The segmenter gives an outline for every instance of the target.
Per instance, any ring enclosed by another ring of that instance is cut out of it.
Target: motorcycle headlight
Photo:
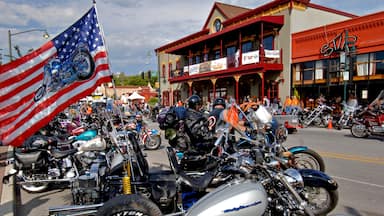
[[[304,186],[304,182],[302,177],[299,171],[295,169],[291,168],[284,170],[284,173],[288,181],[292,186],[299,187],[303,188]]]
[[[171,140],[175,138],[176,136],[176,130],[172,128],[169,128],[165,130],[165,138],[169,140]]]

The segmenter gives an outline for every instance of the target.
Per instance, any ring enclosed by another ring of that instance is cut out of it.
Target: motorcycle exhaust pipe
[[[75,178],[70,178],[72,179],[48,179],[32,180],[33,181],[29,180],[23,180],[19,182],[16,183],[18,184],[28,184],[39,183],[43,183],[60,182],[70,182],[74,181]]]
[[[103,207],[103,203],[99,204],[87,205],[79,205],[65,206],[55,207],[51,207],[48,209],[49,213],[49,215],[62,215],[65,211],[65,215],[93,215],[97,213],[98,207],[99,209],[102,205]],[[70,212],[73,212],[73,214],[70,214]]]

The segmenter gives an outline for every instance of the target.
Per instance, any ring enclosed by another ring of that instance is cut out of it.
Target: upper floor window
[[[162,66],[162,77],[165,77],[166,69],[166,67],[164,63]]]
[[[195,58],[195,63],[197,64],[201,63],[201,56],[200,55],[196,55]]]
[[[222,24],[220,19],[216,19],[213,24],[214,24],[214,28],[216,32],[219,32],[222,28]]]
[[[231,47],[227,47],[227,57],[231,56],[235,56],[236,51],[236,47],[234,46],[229,46]]]
[[[245,41],[242,45],[242,53],[246,53],[247,52],[252,51],[252,42],[250,41],[246,42]]]
[[[220,50],[216,50],[214,53],[215,57],[214,59],[219,59],[221,57],[220,52]]]
[[[168,77],[171,77],[172,65],[172,63],[169,63],[168,68]]]
[[[271,36],[264,37],[263,39],[263,43],[264,49],[273,50],[274,48],[274,38],[271,34]]]

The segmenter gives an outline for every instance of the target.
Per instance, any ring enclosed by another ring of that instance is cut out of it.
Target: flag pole
[[[104,46],[106,50],[107,56],[109,56],[108,53],[108,47],[106,43],[105,42],[105,35],[101,24],[99,21],[99,25],[102,41],[103,39]],[[113,72],[110,70],[111,74],[110,73],[111,79],[111,81],[114,92],[114,98],[117,97],[116,88],[115,83],[113,77]],[[120,108],[116,110],[118,110],[118,114],[120,117],[121,123],[123,128],[125,128],[125,124],[123,119],[123,115],[121,110]],[[98,13],[95,0],[93,0],[95,11],[97,17],[98,19]],[[127,151],[128,161],[131,161],[131,155],[129,150],[128,153]],[[128,138],[126,134],[124,136],[126,142],[128,139]],[[107,58],[108,64],[111,66],[110,62],[109,58]],[[135,177],[132,173],[132,179],[135,180]],[[131,172],[133,173],[132,167],[131,165]],[[124,158],[127,156],[123,155]]]

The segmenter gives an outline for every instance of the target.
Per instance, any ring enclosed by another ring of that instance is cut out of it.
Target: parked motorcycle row
[[[384,136],[384,109],[383,105],[384,99],[384,89],[378,95],[376,99],[369,104],[365,106],[358,105],[357,103],[342,103],[342,109],[341,113],[337,113],[333,112],[335,107],[329,104],[321,103],[318,106],[311,110],[305,109],[297,114],[300,122],[303,127],[315,126],[318,127],[328,127],[330,120],[336,129],[350,129],[352,136],[359,138],[365,138],[371,135],[378,136]]]
[[[48,190],[50,184],[67,183],[72,190],[73,205],[49,208],[49,215],[172,215],[326,215],[336,207],[338,200],[338,186],[336,181],[325,173],[324,161],[319,154],[305,146],[284,147],[288,132],[283,124],[276,124],[273,117],[262,105],[256,110],[250,110],[246,113],[242,113],[248,123],[244,131],[229,123],[218,126],[210,136],[214,137],[214,142],[210,151],[203,154],[170,146],[166,148],[170,166],[170,170],[151,172],[143,149],[157,149],[161,144],[159,132],[142,125],[139,115],[131,118],[114,115],[104,110],[99,110],[97,115],[92,115],[81,121],[70,121],[61,115],[25,142],[23,146],[16,149],[14,161],[15,169],[2,179],[5,184],[11,176],[16,176],[17,182],[26,191],[36,193]],[[364,137],[374,133],[379,133],[384,119],[382,112],[374,113],[369,109],[365,109],[352,119],[351,130],[355,137]],[[170,107],[159,112],[157,119],[168,140],[173,140],[184,126],[183,120],[178,118]],[[304,115],[308,125],[323,121],[323,115],[327,116],[330,109],[324,105]],[[237,138],[233,139],[233,128],[237,131]],[[383,90],[379,97],[376,102],[384,98]],[[235,103],[231,107],[238,107]]]
[[[288,135],[285,127],[281,124],[278,129],[271,127],[270,122],[260,122],[256,111],[247,114],[250,124],[249,131],[239,131],[241,137],[235,143],[231,137],[230,125],[218,127],[215,133],[215,142],[211,151],[203,155],[170,147],[166,149],[171,170],[151,172],[144,151],[147,137],[157,133],[152,130],[133,124],[141,121],[136,116],[131,119],[112,114],[104,110],[99,110],[97,114],[78,121],[66,119],[62,113],[35,135],[29,138],[22,147],[16,149],[14,161],[16,167],[2,180],[5,184],[11,176],[15,176],[17,184],[26,191],[36,193],[48,190],[50,185],[60,183],[68,184],[72,192],[73,205],[49,208],[49,215],[122,215],[126,214],[163,215],[204,215],[211,214],[220,215],[224,214],[235,215],[324,215],[333,210],[338,202],[337,184],[333,179],[324,173],[325,168],[323,160],[315,151],[303,146],[298,146],[287,149],[283,144]],[[169,120],[170,112],[161,112],[157,118],[165,117]],[[167,127],[165,133],[178,128]],[[147,149],[153,149],[151,144]]]
[[[10,176],[17,176],[17,182],[25,191],[34,193],[46,191],[52,184],[63,183],[73,187],[74,182],[84,180],[95,180],[98,178],[91,173],[101,167],[96,167],[95,162],[100,166],[107,161],[109,145],[108,140],[108,132],[106,129],[105,118],[100,117],[100,113],[96,113],[82,118],[69,118],[65,113],[60,113],[48,124],[25,141],[23,145],[15,149],[14,158],[8,159],[15,164],[15,168],[2,181],[7,184]],[[147,128],[133,116],[125,119],[127,127],[123,127],[114,120],[114,124],[108,126],[118,128],[120,133],[130,133],[137,139],[139,146],[149,150],[154,150],[159,148],[161,144],[160,134],[158,130]]]

